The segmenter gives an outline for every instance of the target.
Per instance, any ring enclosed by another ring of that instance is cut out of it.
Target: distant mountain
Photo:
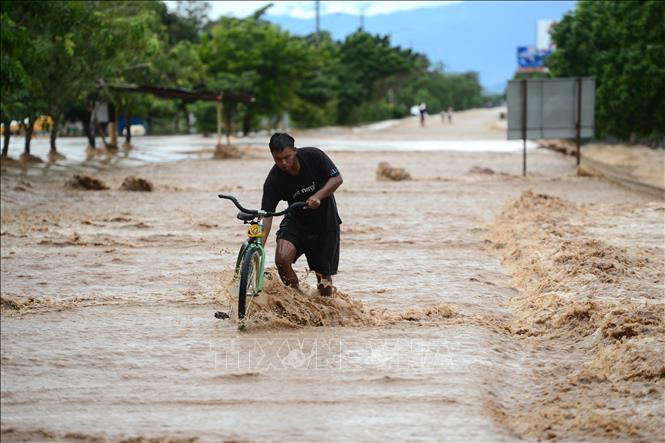
[[[488,92],[497,93],[503,92],[507,82],[514,74],[517,65],[516,46],[536,45],[536,24],[539,19],[561,19],[566,12],[574,10],[576,1],[552,1],[496,2],[470,1],[447,6],[422,8],[406,12],[364,17],[364,30],[372,34],[390,35],[392,43],[427,55],[432,63],[442,62],[448,72],[475,71],[479,73],[481,83]],[[360,26],[360,17],[346,14],[322,15],[320,21],[322,30],[330,31],[335,40],[342,40]],[[296,35],[306,35],[315,31],[315,21],[280,16],[266,15],[267,19]]]

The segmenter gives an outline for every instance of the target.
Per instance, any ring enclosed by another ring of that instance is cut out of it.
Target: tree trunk
[[[226,139],[226,144],[230,146],[230,134],[232,129],[231,128],[231,112],[232,112],[229,106],[227,105],[224,110],[224,114]]]
[[[53,113],[56,114],[52,116],[53,120],[53,123],[50,129],[50,151],[54,153],[57,152],[56,143],[57,134],[60,115],[59,113]]]
[[[106,147],[107,144],[105,136],[104,131],[100,123],[96,118],[95,120],[95,124],[100,133],[100,135],[102,139],[103,146]]]
[[[109,133],[109,137],[110,141],[109,145],[107,147],[115,150],[118,147],[117,142],[118,144],[117,133],[117,126],[115,121],[110,121],[107,125],[107,129]]]
[[[186,133],[189,134],[191,133],[191,124],[187,107],[187,104],[183,102],[182,105],[182,109],[185,117],[186,129]]]
[[[250,112],[245,112],[243,120],[243,136],[247,136],[251,130],[251,116]]]
[[[2,156],[5,157],[8,155],[8,150],[11,134],[11,130],[10,126],[11,124],[11,120],[4,120],[3,122],[4,128],[3,139]]]
[[[30,155],[30,147],[32,136],[33,135],[35,118],[34,117],[30,117],[29,116],[27,126],[26,124],[25,139],[24,152],[26,156],[26,157]]]
[[[89,145],[92,149],[96,148],[95,144],[96,140],[96,121],[94,108],[91,113],[89,122],[88,126],[88,130],[87,134]]]
[[[125,137],[125,143],[130,146],[131,140],[131,113],[127,112],[125,114],[125,132],[126,130]]]
[[[179,131],[180,123],[180,108],[178,107],[176,107],[174,119],[174,132],[175,134],[179,134],[180,130]]]
[[[217,144],[216,143],[217,148],[221,148],[221,135],[222,129],[221,131],[222,119],[222,103],[219,99],[216,102],[216,122]]]
[[[109,121],[107,124],[107,129],[110,141],[106,147],[107,149],[116,150],[118,149],[117,130],[117,118],[116,107],[112,102],[109,106]]]

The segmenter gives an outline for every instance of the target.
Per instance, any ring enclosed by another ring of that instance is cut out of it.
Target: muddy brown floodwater
[[[663,441],[663,359],[664,203],[595,178],[576,176],[574,158],[539,149],[529,154],[530,177],[521,178],[521,153],[334,151],[331,155],[345,178],[336,196],[343,221],[340,268],[333,300],[288,291],[273,277],[274,238],[268,248],[272,279],[256,301],[258,315],[240,332],[233,320],[216,320],[214,312],[227,310],[234,297],[231,267],[245,231],[231,204],[215,197],[220,191],[233,194],[250,207],[259,204],[263,179],[272,162],[266,148],[242,148],[243,158],[222,160],[194,159],[128,168],[89,166],[21,172],[7,167],[2,174],[2,441],[15,441],[513,441],[518,440]],[[93,173],[111,189],[98,191],[75,190],[64,186],[74,173]],[[410,172],[412,180],[394,181],[376,180],[377,165],[382,161]],[[128,175],[150,180],[154,192],[127,192],[119,189]],[[300,260],[295,269],[313,287],[315,280]]]

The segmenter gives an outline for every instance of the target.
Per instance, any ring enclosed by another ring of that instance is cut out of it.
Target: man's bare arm
[[[263,230],[262,245],[265,247],[271,228],[273,217],[264,217],[263,220]]]
[[[316,193],[308,198],[307,202],[307,206],[313,209],[319,208],[321,200],[326,198],[333,194],[336,189],[343,183],[342,175],[338,175],[334,177],[330,177],[324,186]]]

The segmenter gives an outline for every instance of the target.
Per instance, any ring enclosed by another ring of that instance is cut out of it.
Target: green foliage
[[[297,98],[294,105],[290,107],[289,111],[295,123],[302,127],[317,127],[338,124],[339,92],[342,88],[340,82],[338,69],[340,53],[339,44],[333,41],[329,32],[322,32],[318,40],[318,48],[316,34],[311,34],[303,39],[309,47],[317,47],[314,55],[315,59],[314,68],[302,75],[302,82],[297,91]]]
[[[20,43],[28,38],[27,29],[22,25],[15,22],[4,7],[0,16],[0,40],[1,44],[0,59],[0,80],[2,95],[0,114],[3,122],[15,116],[20,116],[22,112],[21,107],[22,99],[26,96],[31,84],[30,79],[25,67],[26,48]]]
[[[433,69],[429,69],[429,62],[421,57],[418,70],[406,77],[406,84],[400,88],[396,88],[395,102],[403,113],[399,116],[405,115],[412,106],[424,102],[427,106],[428,112],[437,113],[450,107],[456,110],[463,110],[476,107],[483,106],[487,103],[487,99],[483,96],[477,73],[473,72],[461,73],[446,73],[443,64],[437,64]]]
[[[549,72],[516,72],[513,77],[513,79],[517,80],[526,79],[530,79],[551,78],[552,76],[553,75]]]
[[[483,98],[485,103],[484,104],[485,107],[497,107],[502,105],[505,104],[506,99],[505,94],[488,94],[490,95],[485,95]]]
[[[407,74],[416,68],[416,56],[409,50],[403,50],[398,47],[392,47],[388,36],[373,36],[358,29],[354,34],[349,35],[340,46],[340,62],[337,66],[339,82],[343,86],[340,91],[338,117],[341,124],[369,121],[390,112],[388,107],[383,104],[379,105],[380,99],[386,96],[390,87],[398,87],[402,86],[399,80],[403,74]],[[370,111],[372,102],[375,102],[380,110]]]
[[[255,119],[258,115],[277,116],[291,108],[295,104],[298,90],[303,81],[314,68],[314,50],[301,39],[295,38],[278,26],[254,16],[246,19],[223,17],[217,22],[211,25],[201,38],[200,57],[206,62],[208,85],[220,86],[227,85],[227,91],[254,95],[256,102],[246,108],[245,119]]]
[[[200,33],[207,23],[207,16],[211,7],[208,2],[192,1],[177,1],[177,10],[174,12],[169,12],[165,4],[160,2],[158,8],[158,12],[160,19],[166,30],[167,42],[169,46],[174,46],[181,42],[186,41],[192,43],[198,43],[200,39]]]
[[[665,135],[665,2],[651,0],[638,2],[592,1],[581,1],[574,12],[567,15],[555,28],[552,38],[558,47],[548,61],[548,65],[554,76],[596,76],[596,130],[598,136],[612,135],[622,139],[645,138],[651,140],[662,140]]]
[[[176,12],[169,12],[163,2],[87,1],[3,2],[1,35],[2,47],[2,115],[18,119],[29,113],[80,115],[92,99],[103,99],[115,104],[120,115],[140,116],[153,121],[152,130],[168,132],[189,108],[196,115],[200,131],[215,132],[216,108],[214,103],[163,102],[147,95],[117,94],[98,85],[121,83],[167,87],[196,88],[252,95],[256,100],[249,105],[229,102],[224,104],[224,119],[245,132],[261,125],[273,128],[287,112],[294,126],[305,127],[359,123],[406,116],[413,105],[425,101],[431,113],[449,106],[459,109],[482,105],[484,101],[476,73],[455,74],[444,72],[443,66],[432,67],[424,55],[392,45],[388,36],[372,35],[359,30],[342,41],[334,41],[328,32],[298,38],[262,18],[269,5],[245,19],[223,17],[212,23],[207,22],[208,4],[198,2],[179,2]]]
[[[201,101],[193,104],[190,108],[196,120],[197,132],[205,134],[214,134],[216,131],[216,106],[214,102]]]
[[[154,54],[160,50],[154,31],[156,2],[110,2],[50,1],[46,2],[4,2],[3,7],[3,57],[7,56],[8,74],[20,80],[3,81],[3,113],[5,107],[10,108],[13,118],[22,119],[24,115],[50,114],[57,121],[59,116],[81,107],[79,103],[85,103],[102,94],[111,102],[116,101],[108,92],[98,90],[98,80],[121,79],[128,65],[142,61],[146,54]],[[21,110],[15,105],[20,101],[13,97],[21,97]],[[24,72],[24,78],[16,77],[16,72]],[[3,59],[3,75],[5,63]]]
[[[43,79],[47,78],[42,65],[51,48],[62,42],[52,41],[51,36],[45,35],[41,28],[47,24],[45,18],[57,16],[58,12],[55,8],[49,8],[46,4],[37,2],[18,2],[13,1],[3,3],[2,18],[2,105],[3,120],[7,115],[21,121],[25,116],[34,117],[46,110],[46,104]],[[56,7],[61,5],[56,3]]]
[[[173,100],[155,99],[151,99],[143,103],[141,108],[147,116],[147,125],[151,134],[158,135],[169,134],[173,133],[174,118],[176,111],[176,104]]]

